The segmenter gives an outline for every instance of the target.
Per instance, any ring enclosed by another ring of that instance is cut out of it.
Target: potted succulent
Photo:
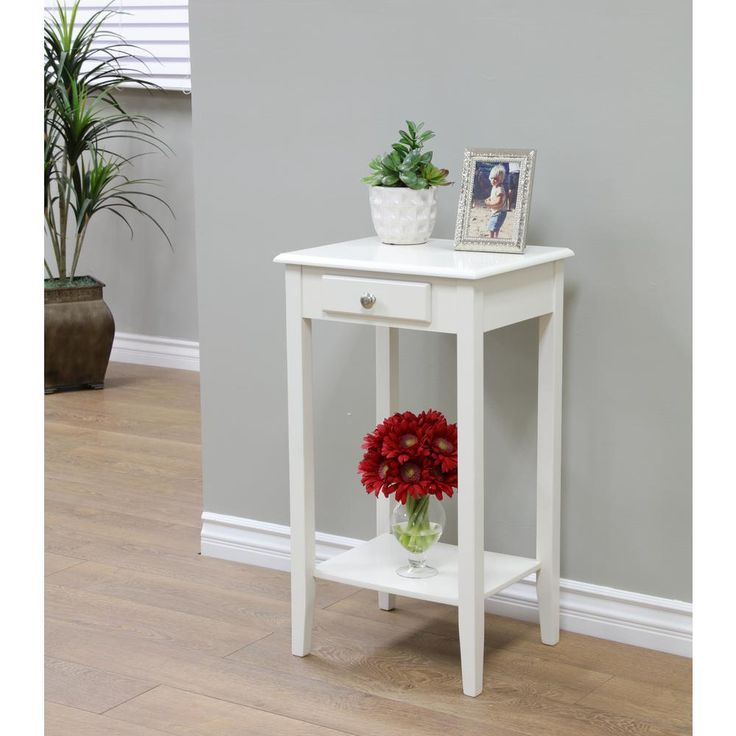
[[[372,219],[377,234],[383,243],[401,245],[421,244],[427,242],[434,227],[437,209],[437,187],[450,184],[447,180],[448,170],[437,168],[432,162],[433,152],[423,150],[424,144],[435,135],[431,130],[423,130],[424,124],[407,120],[407,130],[399,130],[399,141],[393,144],[391,152],[373,159],[368,165],[373,172],[361,180],[370,185],[370,202]]]
[[[131,63],[138,60],[122,37],[101,26],[116,11],[107,8],[92,13],[83,23],[77,19],[79,0],[68,9],[58,1],[56,10],[45,19],[44,112],[44,212],[46,232],[56,267],[56,275],[45,258],[45,388],[47,393],[64,388],[102,388],[114,336],[114,320],[101,295],[104,284],[89,275],[77,275],[79,261],[90,221],[101,212],[113,213],[125,223],[133,236],[133,230],[127,216],[131,211],[149,218],[169,240],[159,222],[141,206],[144,201],[153,199],[168,205],[148,189],[154,180],[129,178],[128,172],[135,157],[154,150],[164,152],[165,147],[153,132],[155,123],[148,117],[126,112],[116,95],[121,86],[157,87],[132,75]],[[111,150],[123,138],[141,143],[147,150],[129,158]]]

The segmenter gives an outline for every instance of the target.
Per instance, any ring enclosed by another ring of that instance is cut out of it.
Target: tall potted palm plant
[[[56,275],[45,258],[45,388],[47,393],[64,388],[103,387],[114,335],[114,318],[102,298],[103,283],[88,275],[78,275],[79,262],[90,222],[104,211],[124,221],[133,237],[133,229],[128,216],[133,213],[150,219],[172,245],[162,226],[145,208],[146,201],[166,202],[150,190],[156,180],[131,178],[129,174],[135,157],[167,148],[155,134],[155,121],[146,116],[125,111],[117,93],[123,87],[157,87],[135,75],[136,48],[102,25],[117,12],[108,6],[91,14],[85,21],[78,20],[79,0],[68,7],[57,0],[57,9],[45,18],[45,66],[44,211],[46,231],[56,268]],[[123,140],[135,140],[142,150],[128,157],[113,149]]]

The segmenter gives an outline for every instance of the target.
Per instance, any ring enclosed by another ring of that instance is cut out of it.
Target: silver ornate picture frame
[[[531,149],[496,149],[470,148],[465,150],[462,177],[462,184],[458,209],[455,236],[455,249],[460,250],[506,253],[524,253],[536,151]]]

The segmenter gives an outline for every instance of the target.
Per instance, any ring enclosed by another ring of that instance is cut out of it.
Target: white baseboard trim
[[[128,333],[116,333],[111,354],[111,361],[136,364],[196,371],[200,370],[199,349],[199,343],[195,341],[190,341],[154,336],[141,335]]]
[[[692,658],[692,604],[685,602],[616,589],[572,580],[560,579],[560,627],[568,631]],[[495,614],[534,622],[538,621],[536,589],[534,576],[529,576],[486,600],[486,610]]]
[[[568,631],[684,656],[692,657],[692,604],[565,579],[561,583],[561,628]],[[201,549],[202,555],[286,571],[290,564],[290,530],[288,526],[208,512],[202,514]],[[538,621],[536,593],[534,576],[529,576],[486,600],[486,610],[495,614],[528,621]],[[361,543],[361,540],[316,532],[316,560],[321,561]]]
[[[204,512],[202,516],[201,553],[206,556],[265,567],[283,571],[290,571],[290,530],[288,526],[227,515]],[[317,532],[315,558],[320,562],[360,544],[360,540]]]

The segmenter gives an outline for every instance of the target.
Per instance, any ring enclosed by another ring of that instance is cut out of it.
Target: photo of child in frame
[[[533,149],[466,148],[463,163],[463,179],[456,220],[455,239],[455,250],[461,250],[501,253],[524,253],[536,153]]]
[[[477,161],[473,185],[471,209],[468,225],[467,238],[513,239],[518,225],[518,214],[516,210],[516,197],[518,190],[520,167],[518,163],[506,161]]]

